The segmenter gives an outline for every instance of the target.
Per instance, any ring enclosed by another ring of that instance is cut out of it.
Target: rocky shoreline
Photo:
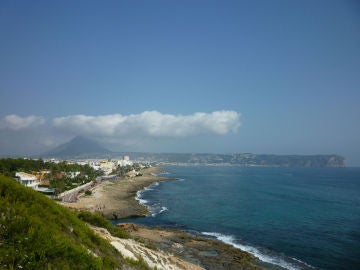
[[[234,247],[216,240],[206,238],[194,235],[178,230],[159,228],[151,228],[141,225],[130,223],[121,223],[117,225],[128,232],[147,246],[153,247],[153,249],[164,250],[187,262],[200,266],[205,269],[212,270],[226,269],[233,270],[243,269],[258,270],[266,268],[271,269],[265,264],[250,254]],[[281,269],[279,268],[270,268],[273,269]]]
[[[283,268],[268,264],[261,261],[252,255],[246,252],[214,239],[211,239],[190,234],[184,231],[161,228],[151,228],[141,225],[129,223],[119,223],[118,226],[129,232],[131,236],[139,242],[152,249],[171,254],[195,266],[200,266],[205,269],[213,270],[224,269],[247,269],[251,270],[266,269],[270,269],[279,270]],[[77,203],[66,203],[65,205],[70,208],[86,210],[99,213],[108,219],[121,219],[144,216],[149,214],[149,210],[136,199],[137,192],[157,182],[163,181],[176,180],[175,178],[160,177],[157,174],[161,173],[161,169],[153,167],[142,170],[142,176],[127,178],[123,178],[114,182],[105,181],[99,184],[92,189],[92,195],[88,196],[82,195]],[[186,267],[180,269],[194,269],[191,267]]]

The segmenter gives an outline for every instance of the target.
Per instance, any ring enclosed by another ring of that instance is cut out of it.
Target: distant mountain
[[[103,156],[112,152],[103,147],[98,143],[90,139],[81,136],[77,136],[70,141],[59,146],[39,156],[43,157],[66,158],[84,157],[88,157]]]

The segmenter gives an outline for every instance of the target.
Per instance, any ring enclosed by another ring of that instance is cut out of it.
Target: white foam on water
[[[166,211],[168,211],[168,208],[163,206],[162,206],[158,212],[156,212],[152,213],[152,217],[154,217]]]
[[[149,201],[142,199],[142,192],[145,190],[139,190],[141,191],[137,191],[135,199],[138,201],[139,201],[140,204],[145,205],[147,204],[145,203],[149,203],[147,202]]]
[[[139,201],[139,203],[148,206],[145,204],[149,202],[148,201],[143,199],[142,200],[142,196],[143,192],[151,190],[153,190],[152,187],[160,185],[159,184],[159,182],[156,182],[151,185],[147,187],[146,187],[142,190],[137,191],[135,199],[138,201]]]
[[[279,257],[271,256],[265,254],[256,248],[251,246],[236,243],[234,237],[230,235],[226,235],[214,232],[202,232],[203,235],[214,237],[219,240],[223,242],[231,245],[237,248],[252,254],[253,255],[262,261],[280,266],[286,269],[291,270],[300,270],[303,269],[298,267],[300,266],[296,266],[286,261]],[[294,259],[296,261],[309,267],[313,268],[312,266],[308,265],[300,260]]]
[[[154,187],[159,186],[159,182],[156,182],[151,185],[147,187],[146,187],[142,190],[137,191],[135,198],[139,203],[147,207],[150,212],[150,213],[148,216],[156,217],[155,216],[163,212],[169,210],[165,207],[161,207],[159,211],[157,211],[157,207],[154,207],[154,205],[149,205],[149,201],[142,198],[144,192],[154,190],[152,187]]]
[[[300,263],[305,265],[310,268],[315,269],[316,269],[316,268],[298,259],[292,257],[290,258]]]

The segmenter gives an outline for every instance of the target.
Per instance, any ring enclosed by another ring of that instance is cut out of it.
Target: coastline
[[[163,172],[159,167],[151,167],[141,170],[142,176],[130,177],[124,177],[113,182],[109,181],[104,181],[98,184],[93,188],[91,189],[92,193],[91,195],[82,194],[77,202],[73,203],[59,203],[65,206],[73,209],[82,210],[86,210],[92,212],[96,212],[108,219],[121,219],[145,216],[150,213],[148,208],[140,203],[136,198],[138,192],[151,185],[157,182],[175,180],[177,179],[158,176],[156,174]]]
[[[249,253],[219,240],[202,236],[193,235],[183,231],[174,229],[168,229],[157,227],[152,228],[147,226],[130,223],[123,223],[119,222],[117,226],[121,227],[133,237],[140,240],[140,242],[153,247],[157,250],[162,250],[190,263],[210,270],[225,269],[247,269],[252,270],[269,269],[278,270],[285,269],[262,261]],[[151,167],[141,171],[142,176],[122,178],[113,182],[107,181],[103,181],[91,189],[93,195],[81,195],[76,203],[60,203],[63,205],[70,208],[78,210],[86,210],[92,212],[96,212],[108,219],[116,219],[114,220],[146,216],[151,214],[147,206],[143,205],[137,198],[138,193],[157,182],[166,181],[177,180],[177,178],[162,177],[157,175],[163,171],[157,167]],[[186,267],[182,269],[192,269],[192,267]]]
[[[187,232],[175,229],[169,229],[158,227],[148,227],[144,225],[129,223],[119,223],[117,226],[128,232],[142,243],[157,250],[162,250],[174,255],[180,259],[208,270],[216,270],[223,269],[236,270],[240,269],[253,270],[262,270],[266,269],[277,270],[284,270],[284,268],[268,263],[262,261],[251,254],[235,247],[231,245],[215,239],[191,234]]]

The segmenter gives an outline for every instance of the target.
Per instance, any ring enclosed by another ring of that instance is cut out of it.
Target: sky
[[[226,153],[287,154],[338,154],[344,156],[349,166],[360,166],[360,5],[358,1],[313,0],[293,1],[284,0],[260,1],[225,0],[80,1],[33,1],[1,0],[0,5],[0,155],[28,155],[41,153],[80,135],[95,139],[111,150],[121,151]]]

